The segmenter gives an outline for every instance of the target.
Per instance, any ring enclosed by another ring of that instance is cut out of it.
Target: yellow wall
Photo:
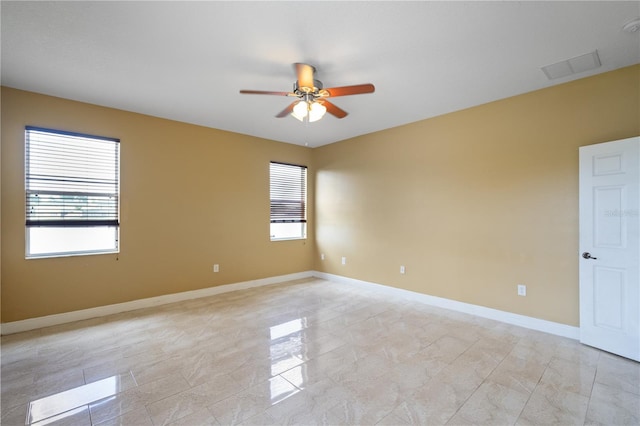
[[[635,66],[310,150],[306,148],[11,89],[2,88],[1,228],[2,282],[2,322],[12,321],[313,269],[572,325],[578,325],[578,146],[640,135],[640,66]],[[121,254],[24,260],[24,125],[32,125],[121,138]],[[268,235],[268,161],[275,160],[309,165],[310,215],[309,240],[270,243]],[[517,283],[528,285],[528,297],[516,296]],[[221,273],[211,273],[213,262],[221,264]],[[400,264],[407,266],[407,275],[399,275]],[[340,256],[347,256],[347,265],[340,265]]]
[[[1,230],[2,278],[2,323],[167,294],[310,270],[313,266],[313,227],[309,226],[309,240],[269,242],[269,160],[311,165],[312,149],[156,118],[2,87],[2,226]],[[25,260],[24,223],[24,125],[30,125],[121,138],[121,254]],[[310,211],[313,212],[313,170],[310,166]],[[220,264],[220,272],[215,274],[211,271],[214,263]]]
[[[353,139],[315,149],[313,154],[316,173],[316,270],[576,326],[579,322],[578,261],[578,146],[640,135],[640,66],[634,66]],[[519,283],[527,285],[528,297],[517,297],[516,287]],[[399,275],[399,265],[406,265],[406,275]],[[339,261],[343,255],[348,259],[344,267]]]

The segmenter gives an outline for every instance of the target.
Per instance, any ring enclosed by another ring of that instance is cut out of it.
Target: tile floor
[[[640,424],[640,364],[580,344],[572,340],[382,295],[322,280],[310,279],[231,293],[1,337],[1,423],[5,426],[30,424],[71,425],[364,424],[371,425],[506,424]]]

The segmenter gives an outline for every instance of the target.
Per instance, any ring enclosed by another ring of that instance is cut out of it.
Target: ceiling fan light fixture
[[[274,117],[283,118],[292,115],[299,121],[308,123],[320,120],[327,112],[340,120],[349,114],[325,98],[372,93],[376,90],[374,85],[369,83],[356,85],[336,87],[324,89],[322,82],[313,78],[316,70],[312,65],[301,63],[295,63],[297,78],[293,86],[293,92],[286,92],[255,90],[240,90],[241,94],[275,95],[293,97],[298,99],[292,101],[288,106]]]
[[[314,122],[319,120],[323,117],[326,112],[326,107],[320,103],[318,102],[314,102],[310,105],[309,110],[309,122]]]
[[[301,121],[303,121],[305,117],[307,117],[309,109],[307,102],[303,100],[300,100],[294,107],[291,114],[292,116]]]

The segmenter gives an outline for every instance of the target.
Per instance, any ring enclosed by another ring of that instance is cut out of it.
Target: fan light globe
[[[303,121],[306,116],[307,116],[309,108],[307,102],[305,101],[300,101],[295,105],[293,109],[292,114],[295,118],[301,121]]]
[[[326,107],[320,103],[319,102],[315,102],[313,103],[312,103],[309,109],[309,122],[314,122],[319,120],[323,117],[326,112]]]

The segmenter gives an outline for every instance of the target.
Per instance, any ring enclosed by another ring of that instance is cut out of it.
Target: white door
[[[632,359],[640,361],[640,136],[623,140],[580,147],[580,250],[579,254],[580,298],[580,342]]]

